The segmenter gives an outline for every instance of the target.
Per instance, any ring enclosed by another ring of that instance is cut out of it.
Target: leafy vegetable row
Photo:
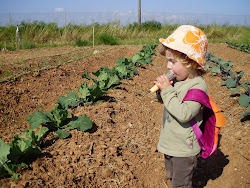
[[[245,108],[249,107],[250,99],[250,86],[249,88],[250,83],[247,81],[240,81],[244,74],[244,71],[238,71],[234,72],[231,70],[233,66],[233,62],[231,61],[225,61],[220,57],[214,57],[213,53],[208,52],[206,58],[206,66],[211,66],[209,65],[213,64],[212,68],[210,70],[211,73],[214,73],[222,77],[223,81],[221,83],[222,86],[226,86],[232,93],[233,94],[238,94],[240,95],[238,100],[240,105],[241,106]],[[250,114],[250,108],[240,115],[241,119]]]
[[[68,108],[73,108],[86,103],[91,104],[95,103],[99,101],[103,95],[107,93],[109,89],[117,87],[121,82],[122,79],[132,79],[132,74],[134,75],[138,74],[136,67],[152,63],[151,55],[155,54],[155,50],[156,44],[152,44],[150,45],[144,46],[142,50],[138,53],[134,55],[131,59],[125,58],[117,59],[116,62],[117,65],[114,68],[110,69],[107,67],[102,67],[97,71],[91,73],[97,78],[92,78],[86,73],[81,76],[86,79],[91,80],[95,83],[89,87],[87,82],[83,82],[79,88],[78,92],[71,92],[66,96],[60,96],[57,103],[58,103],[53,110],[44,113],[40,110],[29,116],[27,120],[30,124],[32,129],[37,128],[42,125],[48,128],[61,138],[66,138],[70,136],[70,133],[66,131],[75,128],[82,131],[86,131],[92,127],[92,121],[88,119],[86,115],[80,117],[76,117],[68,118],[71,112],[68,112]]]
[[[228,44],[229,47],[245,52],[250,53],[250,45],[246,44],[241,44],[229,42],[225,42]]]
[[[158,45],[154,44],[144,46],[142,50],[138,53],[134,55],[131,59],[126,58],[116,59],[116,66],[111,69],[107,67],[102,67],[97,71],[92,73],[96,78],[90,77],[88,73],[83,74],[82,77],[91,80],[96,84],[89,86],[87,82],[83,82],[78,90],[78,91],[81,96],[79,97],[78,93],[74,92],[69,93],[68,97],[61,96],[58,101],[62,106],[66,109],[70,107],[75,107],[79,105],[83,105],[85,103],[92,104],[100,100],[103,95],[107,93],[110,88],[115,88],[121,84],[121,79],[132,79],[132,75],[137,75],[138,73],[136,67],[140,67],[146,64],[151,64],[152,62],[151,56],[155,54],[154,48]]]
[[[76,117],[68,111],[69,108],[73,108],[86,103],[91,104],[101,101],[102,96],[107,93],[110,88],[115,88],[120,84],[122,79],[132,79],[132,75],[137,75],[138,73],[136,67],[140,67],[146,64],[151,64],[152,62],[151,56],[155,54],[155,48],[158,44],[149,44],[151,45],[144,46],[140,52],[135,54],[131,59],[123,58],[115,60],[117,65],[113,68],[103,67],[97,71],[91,73],[97,78],[91,78],[88,73],[83,74],[82,77],[93,81],[94,85],[88,86],[87,82],[82,83],[77,92],[72,92],[67,95],[69,96],[60,96],[53,110],[44,112],[42,110],[38,110],[27,118],[31,128],[28,128],[26,132],[21,131],[22,136],[14,135],[14,140],[9,144],[5,143],[0,137],[0,178],[6,175],[6,173],[10,174],[14,178],[18,179],[19,174],[17,172],[18,169],[23,168],[28,168],[31,156],[41,154],[41,149],[40,147],[44,137],[50,132],[52,132],[60,138],[68,138],[71,133],[67,131],[75,128],[83,132],[92,128],[92,121],[85,115],[78,117]],[[38,133],[35,133],[34,129],[39,129]],[[43,127],[39,130],[40,125]]]

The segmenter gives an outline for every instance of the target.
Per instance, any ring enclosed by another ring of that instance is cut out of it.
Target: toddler
[[[165,165],[168,181],[172,181],[172,188],[181,187],[192,187],[192,177],[197,164],[197,160],[201,149],[199,145],[190,123],[190,119],[194,118],[199,126],[200,126],[203,120],[203,112],[205,107],[198,102],[192,101],[182,101],[185,96],[190,89],[200,89],[207,93],[207,86],[202,76],[205,72],[204,68],[205,64],[205,57],[207,49],[207,36],[199,29],[190,25],[182,25],[175,30],[167,39],[160,39],[162,46],[161,54],[166,57],[168,63],[167,67],[173,74],[175,78],[175,81],[170,81],[166,74],[160,75],[154,82],[160,90],[157,93],[164,105],[162,127],[160,135],[159,142],[157,147],[160,152],[164,154],[165,160]]]

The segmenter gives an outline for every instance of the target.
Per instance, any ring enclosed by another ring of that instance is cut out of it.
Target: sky
[[[65,25],[65,19],[68,23],[79,24],[89,24],[96,22],[103,24],[114,21],[115,19],[119,20],[121,25],[137,22],[138,0],[0,0],[0,25],[5,26],[11,24],[17,25],[24,20],[33,21],[35,20],[49,22],[55,22],[60,26]],[[200,0],[141,0],[142,21],[154,20],[162,23],[173,24],[197,23],[206,25],[215,23],[221,25],[225,24],[234,25],[250,25],[250,0],[208,0],[204,1]],[[67,14],[67,19],[63,16]]]
[[[0,0],[0,13],[47,13],[64,11],[69,12],[112,12],[116,11],[121,12],[137,12],[138,8],[138,0]],[[198,0],[141,0],[141,6],[142,12],[157,12],[180,13],[199,13],[208,14],[231,15],[250,15],[250,0],[208,0],[204,1]]]

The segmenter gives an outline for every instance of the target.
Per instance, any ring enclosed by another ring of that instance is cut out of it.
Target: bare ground
[[[157,56],[153,56],[153,64],[142,68],[138,68],[140,75],[136,76],[131,80],[124,80],[118,89],[110,90],[106,96],[106,102],[96,105],[86,105],[75,109],[71,111],[77,116],[85,114],[93,121],[94,125],[93,129],[87,132],[83,132],[75,130],[71,130],[72,138],[62,140],[51,134],[47,136],[43,144],[43,151],[41,155],[31,160],[30,169],[20,171],[20,179],[12,181],[8,178],[0,179],[0,187],[166,187],[165,180],[166,175],[165,171],[163,154],[159,153],[156,148],[159,136],[161,124],[162,106],[154,100],[149,90],[153,84],[153,80],[160,74],[166,72],[166,61],[157,52]],[[53,109],[58,98],[62,95],[66,96],[68,92],[77,91],[84,79],[80,76],[86,72],[93,72],[104,66],[114,67],[116,58],[130,57],[141,50],[142,46],[99,46],[94,49],[90,48],[76,48],[68,47],[47,49],[25,50],[14,52],[0,52],[0,59],[2,63],[0,77],[3,78],[7,70],[16,74],[15,79],[10,75],[8,79],[13,81],[2,82],[0,90],[0,136],[4,141],[9,143],[12,139],[12,135],[17,134],[29,127],[26,117],[38,110],[47,111]],[[205,187],[209,188],[220,187],[230,188],[239,187],[245,188],[250,186],[249,161],[250,150],[249,145],[249,119],[240,120],[240,115],[245,109],[239,106],[237,96],[231,96],[231,92],[227,88],[219,86],[222,79],[209,73],[204,76],[209,90],[209,94],[224,111],[227,123],[221,132],[221,139],[218,154],[206,160],[200,160],[194,176],[194,187]],[[209,50],[217,56],[221,56],[225,60],[230,60],[234,62],[234,70],[241,70],[245,72],[243,79],[249,81],[250,65],[250,54],[231,49],[224,44],[209,44]],[[23,67],[22,63],[29,67],[41,68],[43,71],[38,72],[23,68],[27,75],[19,71]],[[50,68],[38,66],[45,58],[47,63],[51,65]],[[58,66],[58,58],[66,62]],[[97,54],[92,53],[97,50]]]

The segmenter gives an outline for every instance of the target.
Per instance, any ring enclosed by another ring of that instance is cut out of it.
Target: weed
[[[23,79],[24,79],[24,71],[25,67],[22,67],[20,71],[20,73]]]
[[[38,72],[40,72],[41,71],[42,63],[38,63]]]
[[[34,69],[31,65],[30,70],[30,72],[33,77],[34,74]]]
[[[15,51],[16,49],[16,48],[10,45],[6,46],[6,49],[10,51]]]
[[[7,70],[5,70],[4,78],[9,76],[9,71]]]
[[[61,65],[61,59],[58,58],[56,62],[56,67],[59,67],[57,66]]]
[[[142,24],[142,28],[148,30],[154,31],[157,30],[161,30],[162,28],[162,26],[160,22],[154,21],[147,21],[143,23]]]
[[[36,46],[33,42],[28,40],[24,40],[23,42],[22,40],[22,49],[31,49],[36,48]]]
[[[122,142],[117,144],[119,145],[117,146],[123,146],[125,144]]]
[[[117,39],[105,33],[103,35],[102,33],[99,37],[99,39],[102,44],[109,45],[117,45],[118,44]]]
[[[79,47],[86,46],[88,46],[88,41],[79,39],[77,41],[76,39],[75,45]]]

